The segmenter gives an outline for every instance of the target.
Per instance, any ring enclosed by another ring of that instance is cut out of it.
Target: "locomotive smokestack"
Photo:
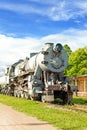
[[[44,45],[49,47],[54,45],[54,43],[44,43],[46,44]]]

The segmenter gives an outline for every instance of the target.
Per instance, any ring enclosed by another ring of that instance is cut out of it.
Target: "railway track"
[[[87,113],[87,105],[78,104],[70,105],[65,105],[53,104],[49,103],[48,102],[47,107],[52,108],[63,110],[72,111],[76,112],[80,112]]]

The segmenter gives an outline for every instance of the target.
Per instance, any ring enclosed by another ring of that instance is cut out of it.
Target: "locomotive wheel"
[[[28,98],[33,101],[36,100],[41,101],[41,94],[40,94],[36,97],[31,97],[33,96],[29,95]]]
[[[25,98],[28,99],[29,99],[29,96],[27,92],[25,92],[24,95]]]
[[[46,101],[43,95],[41,98],[41,100],[44,104]]]
[[[18,93],[14,92],[14,97],[17,97],[17,94]]]
[[[36,99],[34,97],[30,96],[30,100],[34,101]]]
[[[63,104],[68,104],[68,94],[69,93],[65,92],[63,94]]]
[[[20,98],[21,97],[20,93],[17,93],[17,97]]]
[[[24,93],[21,93],[20,97],[21,95],[21,98],[24,98]]]
[[[14,92],[14,97],[16,97],[16,94]]]
[[[46,102],[44,99],[40,100],[44,103]]]

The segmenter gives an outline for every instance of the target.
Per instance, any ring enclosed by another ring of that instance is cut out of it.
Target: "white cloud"
[[[67,30],[59,34],[52,34],[42,38],[42,41],[45,42],[49,42],[50,41],[56,43],[60,42],[61,43],[64,45],[64,44],[68,44],[73,51],[77,49],[82,47],[87,46],[87,30],[81,30],[83,31],[74,29],[70,29],[68,30]]]
[[[35,47],[36,49],[39,45],[40,47],[40,44],[37,39],[32,38],[28,37],[29,38],[25,38],[21,39],[23,38],[18,38],[8,37],[4,35],[0,35],[0,54],[1,52],[0,56],[0,60],[3,61],[5,61],[9,63],[13,62],[19,59],[19,58],[23,58],[29,55],[30,52],[36,51]]]
[[[34,14],[38,14],[42,16],[46,16],[55,21],[64,20],[66,21],[70,19],[74,19],[78,17],[78,16],[82,17],[86,17],[84,16],[87,15],[87,2],[86,0],[82,1],[84,0],[75,1],[77,0],[70,1],[72,0],[67,1],[69,0],[64,1],[66,0],[60,1],[62,0],[49,1],[45,1],[47,2],[43,1],[34,0],[31,2],[33,2],[37,3],[35,2],[39,3],[36,5],[33,3],[32,5],[30,2],[26,3],[26,1],[24,4],[20,3],[15,3],[17,4],[6,2],[0,2],[0,9],[3,9],[13,11],[17,13],[24,14],[28,14],[32,13]],[[37,5],[39,4],[43,5],[41,6]]]
[[[77,7],[83,10],[87,11],[87,0],[82,1],[80,0],[80,3],[79,1],[75,1],[77,2],[75,3]]]

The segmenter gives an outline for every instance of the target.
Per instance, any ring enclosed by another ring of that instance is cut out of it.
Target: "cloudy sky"
[[[70,48],[74,51],[79,48],[83,47],[87,45],[87,0],[36,0],[0,0],[0,70],[4,70],[4,66],[5,67],[19,60],[20,59],[24,59],[27,55],[28,57],[30,52],[35,52],[40,51],[40,50],[46,42],[51,42],[55,43],[55,44],[59,42],[63,44],[68,44]]]

